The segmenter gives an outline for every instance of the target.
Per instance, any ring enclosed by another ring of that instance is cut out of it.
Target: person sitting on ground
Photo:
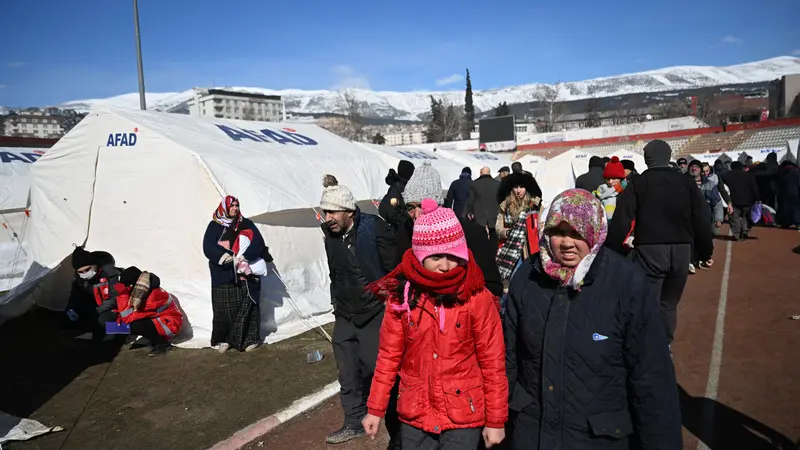
[[[609,162],[605,167],[603,174],[605,180],[605,184],[601,184],[593,193],[602,203],[608,222],[612,219],[616,207],[617,197],[627,186],[626,173],[624,168],[618,157],[613,156]]]
[[[86,331],[92,332],[93,338],[98,341],[106,335],[106,323],[116,321],[116,314],[113,310],[116,306],[116,298],[118,294],[115,287],[122,269],[115,267],[113,257],[105,251],[88,252],[83,246],[77,246],[72,254],[71,262],[75,273],[67,306],[66,313],[71,323]]]
[[[172,347],[169,341],[179,333],[183,322],[183,316],[177,305],[175,298],[160,286],[160,279],[155,274],[144,272],[134,266],[124,269],[119,277],[119,283],[115,286],[118,293],[116,311],[119,315],[117,322],[127,324],[130,328],[130,334],[142,336],[148,340],[151,347],[150,356],[156,356],[164,354]]]
[[[487,448],[499,444],[505,437],[504,426],[508,418],[508,386],[505,371],[505,352],[500,318],[493,294],[486,289],[481,271],[467,246],[464,232],[454,211],[438,207],[436,200],[427,198],[422,201],[422,215],[416,220],[412,238],[412,248],[405,253],[399,266],[386,276],[368,286],[368,290],[387,303],[381,329],[377,362],[367,405],[368,413],[362,422],[365,432],[375,439],[381,419],[389,409],[390,393],[399,374],[400,392],[397,398],[397,413],[401,422],[400,438],[403,449],[477,449],[482,437]]]

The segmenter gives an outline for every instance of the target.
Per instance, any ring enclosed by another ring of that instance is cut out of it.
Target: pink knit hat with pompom
[[[416,219],[413,226],[412,243],[412,252],[421,264],[425,258],[433,255],[442,254],[450,255],[468,261],[469,253],[464,232],[459,220],[451,209],[439,207],[434,199],[426,198],[421,203],[422,215]]]

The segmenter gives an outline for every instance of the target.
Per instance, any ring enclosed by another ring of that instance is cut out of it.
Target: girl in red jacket
[[[380,333],[379,351],[363,426],[373,439],[388,406],[391,390],[399,373],[400,381],[397,412],[402,423],[400,437],[403,449],[476,449],[482,436],[487,447],[499,444],[505,437],[504,427],[508,412],[508,386],[505,370],[505,350],[499,311],[493,295],[486,289],[483,276],[466,244],[463,229],[452,210],[438,207],[433,199],[425,199],[422,203],[423,214],[414,224],[411,249],[404,254],[400,266],[367,288],[386,300],[387,308]]]

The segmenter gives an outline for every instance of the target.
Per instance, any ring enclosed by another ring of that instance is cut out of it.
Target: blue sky
[[[605,1],[574,0],[569,2],[517,0],[494,2],[470,0],[406,0],[398,3],[369,0],[219,1],[207,0],[139,0],[146,85],[149,92],[181,91],[196,86],[255,86],[269,88],[330,89],[345,86],[397,91],[451,89],[463,89],[463,70],[469,66],[475,90],[533,82],[571,81],[678,65],[726,65],[800,53],[800,3],[796,0],[735,0]],[[80,99],[105,97],[137,91],[135,51],[131,0],[4,0],[0,24],[0,106],[42,106]]]

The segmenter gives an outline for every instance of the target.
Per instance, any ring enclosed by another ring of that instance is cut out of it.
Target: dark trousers
[[[677,321],[677,310],[688,276],[688,266],[692,257],[692,244],[687,243],[683,244],[669,244],[635,245],[633,261],[642,268],[650,281],[654,296],[659,303],[660,310],[669,344],[673,342]]]
[[[499,246],[499,239],[495,228],[490,226],[489,229],[489,235],[490,247],[494,253],[495,252],[496,252]]]
[[[740,207],[734,206],[730,222],[732,235],[737,238],[741,237],[748,232],[748,223],[751,207]]]
[[[130,325],[131,335],[138,335],[143,337],[148,340],[151,346],[159,345],[167,343],[167,341],[163,336],[159,334],[152,320],[150,319],[143,319],[134,321]]]
[[[360,429],[362,426],[361,422],[367,412],[366,406],[377,358],[380,330],[384,314],[381,312],[360,327],[348,319],[336,316],[333,335],[333,350],[337,365],[340,388],[340,396],[345,418],[344,426]]]
[[[448,430],[438,434],[433,434],[403,423],[401,426],[402,447],[407,449],[420,450],[476,450],[482,438],[482,428],[472,428]]]

